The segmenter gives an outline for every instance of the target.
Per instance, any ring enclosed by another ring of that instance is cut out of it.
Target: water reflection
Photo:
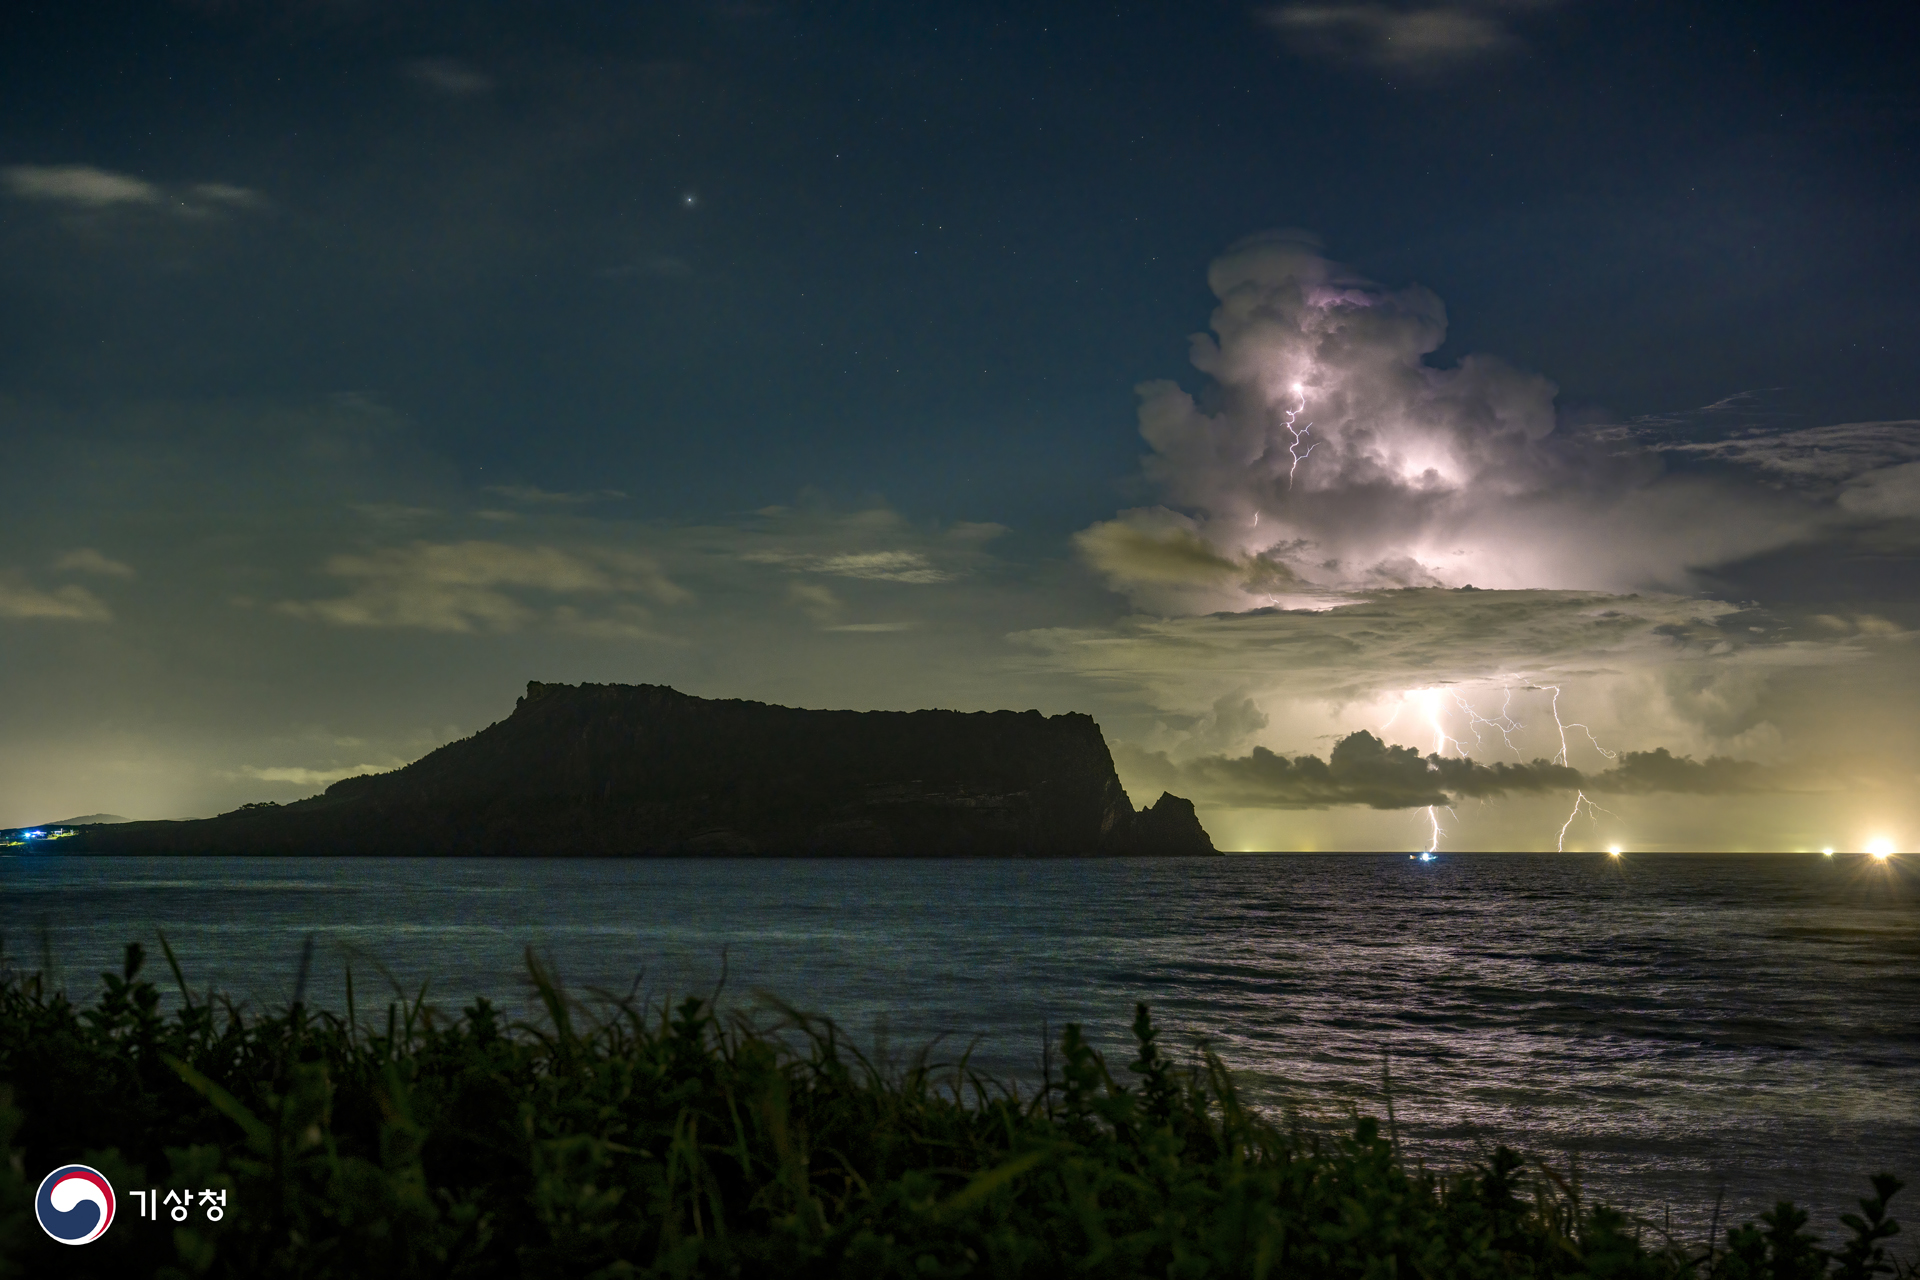
[[[1035,1070],[1041,1027],[1077,1019],[1106,1034],[1123,1032],[1135,999],[1151,1001],[1171,1043],[1206,1038],[1263,1099],[1324,1116],[1350,1104],[1379,1107],[1383,1053],[1390,1050],[1402,1136],[1431,1159],[1466,1158],[1481,1141],[1522,1141],[1548,1155],[1577,1150],[1587,1182],[1612,1198],[1706,1212],[1723,1178],[1735,1207],[1785,1193],[1835,1208],[1864,1191],[1864,1174],[1887,1167],[1915,1182],[1920,1115],[1920,895],[1910,858],[1447,855],[1428,864],[1397,857],[1305,856],[1158,863],[345,861],[19,858],[0,860],[0,927],[13,964],[37,966],[43,943],[74,990],[89,989],[127,941],[165,929],[191,978],[270,1004],[290,995],[303,937],[319,940],[311,998],[338,1004],[346,963],[363,994],[376,964],[410,997],[424,981],[445,1006],[485,994],[511,1006],[526,1002],[522,947],[538,947],[576,989],[709,991],[726,961],[730,999],[766,990],[863,1031],[884,1017],[895,1047],[946,1035],[955,1053],[979,1036],[975,1062],[1004,1075]]]

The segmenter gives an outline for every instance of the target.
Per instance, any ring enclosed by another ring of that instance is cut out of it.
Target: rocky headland
[[[80,827],[60,845],[62,852],[359,855],[1155,856],[1215,854],[1190,801],[1167,794],[1137,813],[1121,785],[1100,728],[1084,714],[820,711],[690,696],[664,686],[531,684],[508,718],[391,773],[345,778],[316,797],[284,805],[254,804],[211,819]]]

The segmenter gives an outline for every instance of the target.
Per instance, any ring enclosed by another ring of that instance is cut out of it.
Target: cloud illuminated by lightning
[[[1407,691],[1381,729],[1391,727],[1409,700],[1417,703],[1425,714],[1426,725],[1433,733],[1432,755],[1443,758],[1454,752],[1464,759],[1472,759],[1464,741],[1450,733],[1442,721],[1443,697],[1448,695],[1466,718],[1477,747],[1485,744],[1482,728],[1498,735],[1502,743],[1518,757],[1523,755],[1511,736],[1525,725],[1512,715],[1513,685],[1503,685],[1501,709],[1493,716],[1483,715],[1464,695],[1435,688]],[[1608,761],[1617,761],[1618,753],[1602,745],[1587,724],[1563,719],[1558,705],[1562,690],[1558,685],[1526,685],[1526,689],[1550,694],[1549,708],[1560,747],[1550,763],[1571,768],[1569,729],[1584,733],[1593,749]],[[1584,811],[1591,820],[1611,811],[1596,804],[1576,787],[1573,806],[1556,837],[1556,850],[1564,852],[1565,840],[1574,822]],[[1437,805],[1424,807],[1430,831],[1427,852],[1437,851],[1442,832]]]
[[[1283,230],[1245,240],[1211,265],[1208,282],[1220,304],[1190,350],[1204,390],[1161,380],[1140,385],[1140,433],[1153,452],[1142,467],[1161,504],[1123,511],[1075,536],[1081,555],[1139,611],[1108,636],[1061,629],[1025,634],[1052,659],[1090,676],[1110,679],[1125,655],[1144,658],[1140,679],[1166,710],[1182,709],[1189,685],[1216,699],[1229,679],[1253,693],[1267,664],[1285,667],[1272,693],[1307,716],[1394,692],[1423,711],[1434,764],[1396,760],[1392,787],[1358,781],[1379,744],[1370,736],[1338,759],[1285,761],[1260,744],[1245,758],[1206,753],[1187,764],[1239,795],[1283,794],[1287,808],[1336,794],[1403,800],[1427,808],[1429,850],[1442,840],[1437,800],[1467,793],[1439,782],[1479,777],[1473,756],[1503,758],[1488,776],[1575,796],[1556,840],[1562,850],[1576,818],[1604,813],[1576,784],[1610,795],[1669,787],[1706,795],[1747,788],[1760,764],[1748,761],[1603,746],[1595,734],[1652,731],[1644,718],[1626,730],[1564,719],[1558,680],[1576,671],[1613,677],[1635,665],[1600,656],[1630,630],[1650,666],[1713,661],[1725,668],[1838,661],[1837,646],[1802,643],[1760,626],[1720,627],[1732,604],[1657,592],[1695,583],[1696,566],[1722,564],[1802,537],[1825,521],[1819,493],[1766,494],[1711,470],[1660,467],[1653,452],[1560,419],[1553,383],[1480,354],[1443,366],[1434,357],[1446,338],[1446,309],[1427,289],[1374,284],[1324,257],[1312,236]],[[1594,601],[1577,636],[1550,634],[1532,620],[1574,592]],[[1687,600],[1688,618],[1642,627],[1647,600]],[[1549,702],[1556,749],[1551,762],[1533,756],[1547,726],[1526,699]],[[1576,771],[1570,751],[1580,733],[1611,769]],[[1692,703],[1649,686],[1667,713],[1689,716]],[[1325,687],[1304,677],[1309,656],[1338,679]],[[1177,760],[1200,744],[1173,741],[1156,754]],[[1497,711],[1481,712],[1492,686],[1503,691]],[[1569,706],[1591,700],[1577,685]],[[1488,643],[1508,628],[1511,644]]]

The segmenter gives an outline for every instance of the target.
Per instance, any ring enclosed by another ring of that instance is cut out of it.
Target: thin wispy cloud
[[[1512,52],[1524,46],[1511,21],[1515,13],[1553,8],[1557,0],[1469,0],[1465,3],[1407,6],[1373,3],[1288,4],[1265,11],[1264,19],[1301,55],[1333,62],[1407,71],[1446,70]]]
[[[97,212],[147,209],[194,221],[225,213],[257,210],[267,207],[268,201],[257,191],[231,183],[214,181],[169,186],[85,164],[17,165],[0,168],[0,183],[11,197],[83,211]]]
[[[447,57],[430,57],[411,60],[402,65],[402,74],[417,85],[441,95],[454,98],[466,98],[488,93],[495,87],[494,79],[482,71],[458,59]]]
[[[99,622],[112,621],[113,614],[106,604],[85,588],[71,584],[49,590],[38,588],[19,574],[0,573],[0,619]]]
[[[53,567],[58,571],[77,572],[120,578],[131,578],[137,575],[131,566],[111,558],[94,548],[79,548],[62,555],[55,560]]]
[[[550,491],[528,485],[485,486],[482,491],[521,504],[540,506],[570,506],[622,500],[628,496],[622,491],[610,489],[583,491]]]
[[[418,629],[445,632],[514,632],[546,618],[568,632],[592,634],[628,634],[646,620],[632,608],[598,621],[571,605],[549,613],[541,601],[557,596],[637,597],[660,605],[686,600],[688,593],[668,579],[651,559],[631,552],[598,548],[566,550],[550,546],[522,547],[492,540],[440,544],[423,542],[361,554],[336,555],[325,563],[323,572],[350,585],[346,595],[280,603],[277,610],[288,615],[345,627]],[[619,622],[611,631],[599,622]]]
[[[1652,450],[1692,456],[1755,468],[1781,478],[1810,483],[1849,481],[1875,470],[1920,461],[1920,419],[1835,424],[1782,431],[1764,428],[1743,429],[1714,440],[1641,439],[1642,446]]]
[[[938,567],[922,552],[903,550],[883,550],[824,555],[778,550],[748,552],[743,558],[750,562],[785,566],[797,570],[849,578],[917,584],[934,584],[952,580],[956,574]]]
[[[158,204],[163,197],[160,188],[135,176],[110,172],[86,164],[49,166],[17,165],[0,170],[0,176],[10,194],[20,198],[56,202],[95,208],[132,204]]]
[[[383,773],[400,767],[404,762],[396,761],[385,764],[370,764],[366,763],[334,768],[314,768],[294,766],[274,766],[270,767],[242,766],[237,771],[238,776],[258,782],[296,786],[304,788],[322,788],[346,778]]]

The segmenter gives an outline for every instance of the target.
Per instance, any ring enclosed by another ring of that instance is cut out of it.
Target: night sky
[[[1920,100],[1916,22],[1904,6],[1534,0],[1142,5],[435,4],[393,0],[186,0],[172,4],[11,5],[0,51],[0,455],[8,490],[0,577],[0,826],[97,812],[176,818],[311,794],[341,775],[393,767],[504,716],[526,680],[669,683],[689,693],[825,707],[1086,710],[1100,719],[1135,803],[1190,794],[1221,848],[1804,848],[1920,845]]]

